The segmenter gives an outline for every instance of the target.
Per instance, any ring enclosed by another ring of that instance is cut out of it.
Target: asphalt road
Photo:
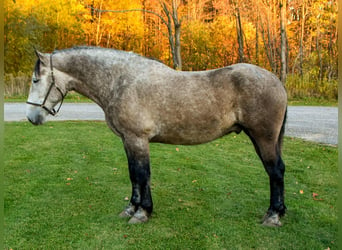
[[[337,145],[338,141],[338,111],[337,107],[290,106],[288,108],[288,112],[285,135],[293,137],[296,137],[311,141],[327,144]],[[104,113],[100,107],[93,103],[64,103],[58,115],[54,117],[49,116],[47,120],[104,120]],[[25,113],[26,104],[22,103],[5,103],[4,108],[4,121],[27,121]]]

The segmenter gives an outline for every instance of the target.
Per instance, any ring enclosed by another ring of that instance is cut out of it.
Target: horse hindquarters
[[[124,145],[128,161],[129,173],[132,186],[132,194],[129,205],[126,208],[120,215],[122,217],[132,217],[129,222],[129,223],[133,224],[137,223],[146,222],[151,214],[153,209],[153,205],[150,187],[150,171],[149,148],[148,141],[143,139],[137,138],[133,138],[129,139],[124,139]]]

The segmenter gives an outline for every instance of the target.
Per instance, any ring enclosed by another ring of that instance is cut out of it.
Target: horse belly
[[[159,131],[150,141],[170,144],[193,145],[209,142],[229,133],[234,132],[240,132],[241,130],[239,127],[234,125],[234,119],[227,119],[227,117],[217,117],[211,115],[201,118],[191,117],[185,117],[188,119],[184,119],[178,120],[173,122],[167,121],[159,125]]]

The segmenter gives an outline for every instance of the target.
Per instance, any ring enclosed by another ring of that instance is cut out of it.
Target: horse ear
[[[44,66],[47,66],[49,61],[49,57],[48,54],[43,53],[38,51],[38,50],[35,49],[35,53],[38,58]]]

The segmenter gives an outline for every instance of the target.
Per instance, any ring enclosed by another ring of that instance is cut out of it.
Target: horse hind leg
[[[270,205],[267,212],[264,217],[262,224],[268,226],[281,226],[280,217],[285,214],[286,208],[284,201],[284,181],[285,165],[281,157],[281,144],[283,133],[283,131],[280,132],[280,136],[276,138],[271,137],[266,135],[250,132],[246,130],[246,134],[250,137],[255,147],[257,153],[260,158],[269,177],[270,191]]]

